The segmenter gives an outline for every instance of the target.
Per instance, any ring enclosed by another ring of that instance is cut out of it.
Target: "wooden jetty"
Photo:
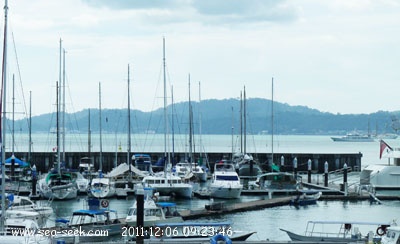
[[[184,210],[180,212],[181,215],[184,220],[195,219],[200,217],[213,216],[217,214],[224,214],[243,211],[254,210],[258,210],[263,208],[267,208],[286,205],[290,204],[291,197],[281,197],[279,198],[263,200],[259,200],[247,202],[236,203],[228,205],[223,204],[223,202],[209,204],[208,210],[206,205],[204,209],[192,210]]]

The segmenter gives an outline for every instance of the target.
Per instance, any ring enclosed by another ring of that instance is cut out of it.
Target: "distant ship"
[[[343,142],[373,142],[374,140],[374,138],[369,135],[363,135],[356,133],[350,133],[346,135],[341,137],[332,137],[330,138],[334,141]]]

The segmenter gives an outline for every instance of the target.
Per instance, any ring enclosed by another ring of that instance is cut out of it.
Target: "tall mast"
[[[189,163],[193,162],[192,161],[192,157],[193,157],[192,153],[193,141],[192,134],[193,136],[193,130],[192,123],[193,125],[193,120],[191,100],[190,87],[190,73],[188,77],[189,96],[189,160],[190,158]]]
[[[56,137],[57,143],[56,147],[57,161],[57,168],[58,174],[61,174],[60,157],[60,148],[59,150],[60,142],[60,136],[59,113],[59,83],[57,80],[56,85],[56,105],[57,109],[56,116]]]
[[[4,17],[5,21],[4,22],[3,51],[2,74],[2,81],[0,105],[1,127],[0,126],[1,136],[0,140],[1,148],[1,158],[2,162],[5,162],[5,146],[3,142],[6,142],[6,77],[7,71],[6,67],[7,55],[7,24],[8,6],[8,2],[9,1],[5,0],[4,13]],[[2,212],[5,213],[5,163],[2,163],[2,196],[3,196],[1,200]],[[6,234],[4,230],[5,214],[2,214],[0,222],[2,233]]]
[[[13,87],[12,108],[12,156],[14,156],[14,151],[15,137],[14,133],[15,135],[15,80],[14,73],[12,77],[13,79]]]
[[[91,122],[90,107],[88,110],[88,153],[89,163],[90,165],[91,155]]]
[[[59,116],[61,105],[60,107],[61,100],[60,98],[61,94],[61,90],[62,70],[62,41],[60,37],[59,46],[59,80],[57,83],[57,103],[56,101],[57,107],[57,120],[56,124],[57,124],[56,128],[57,132],[57,149],[56,147],[57,153],[57,169],[59,174],[61,174],[61,164],[60,145],[60,124],[59,120],[60,120]]]
[[[170,158],[170,154],[168,150],[167,152],[167,148],[169,149],[168,144],[169,146],[169,141],[167,137],[168,131],[168,121],[167,114],[168,116],[167,105],[167,98],[166,79],[166,57],[165,46],[165,38],[163,38],[163,69],[164,97],[164,159],[169,163],[171,162]],[[168,151],[168,155],[167,153]]]
[[[240,115],[240,153],[243,153],[243,120],[242,116],[243,112],[243,105],[242,90],[240,93],[240,113],[239,111]]]
[[[244,142],[244,154],[246,154],[246,146],[247,146],[246,144],[247,140],[246,136],[247,132],[246,123],[246,95],[245,86],[244,88],[244,93],[243,97],[244,95],[243,102],[243,124],[244,130],[243,128]]]
[[[172,133],[172,159],[174,162],[175,158],[175,145],[174,141],[175,135],[174,137],[175,132],[174,127],[174,110],[175,112],[174,103],[174,98],[173,94],[174,94],[173,90],[173,86],[171,86],[171,98],[172,110],[172,114],[171,112],[172,116],[171,125],[172,129],[171,127]]]
[[[29,139],[28,156],[28,162],[31,162],[31,155],[32,139],[32,91],[29,92],[30,96],[30,100],[29,115]]]
[[[203,147],[202,140],[202,128],[201,105],[201,89],[200,80],[198,84],[199,86],[199,106],[198,110],[199,124],[199,154],[200,160],[202,160],[202,145]],[[199,161],[201,162],[203,161]]]
[[[271,91],[272,91],[271,96],[271,148],[272,152],[271,154],[272,164],[274,161],[274,80],[272,76],[272,81],[271,86],[272,84]]]
[[[167,98],[166,87],[166,67],[165,48],[165,38],[163,38],[163,77],[164,95],[164,135],[164,160],[168,159],[167,158],[167,101],[166,96]]]
[[[131,145],[131,120],[130,97],[130,67],[128,63],[128,80],[127,78],[128,86],[128,139],[127,144],[128,142],[127,155],[127,161],[129,165],[129,173],[130,177],[132,175],[131,170],[131,161],[130,157]]]
[[[101,105],[101,84],[99,81],[99,117],[100,139],[100,145],[99,166],[99,170],[102,171],[102,140],[102,119],[101,110],[102,112]]]
[[[62,156],[62,162],[66,162],[65,149],[65,113],[66,109],[65,96],[65,74],[65,56],[66,52],[63,48],[63,67],[62,74],[63,72],[62,84],[61,88],[62,88],[62,126],[62,149],[63,147]]]

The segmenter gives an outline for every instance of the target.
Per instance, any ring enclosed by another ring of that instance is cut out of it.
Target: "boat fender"
[[[107,208],[109,205],[109,204],[108,200],[103,199],[102,201],[101,199],[101,205],[103,208]]]
[[[382,236],[386,234],[386,227],[385,226],[381,226],[377,228],[376,233],[377,235]]]
[[[218,234],[214,236],[210,239],[210,244],[216,244],[220,241],[224,241],[225,244],[232,244],[232,242],[230,238],[228,236],[220,234]]]

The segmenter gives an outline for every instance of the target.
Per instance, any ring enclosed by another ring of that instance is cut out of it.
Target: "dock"
[[[217,214],[225,214],[243,211],[258,210],[264,208],[269,208],[279,206],[287,205],[290,203],[291,197],[281,197],[279,198],[271,199],[237,203],[226,205],[221,202],[211,204],[207,210],[207,204],[204,209],[190,210],[184,210],[180,212],[181,216],[185,220],[195,219],[201,217],[213,216]]]

